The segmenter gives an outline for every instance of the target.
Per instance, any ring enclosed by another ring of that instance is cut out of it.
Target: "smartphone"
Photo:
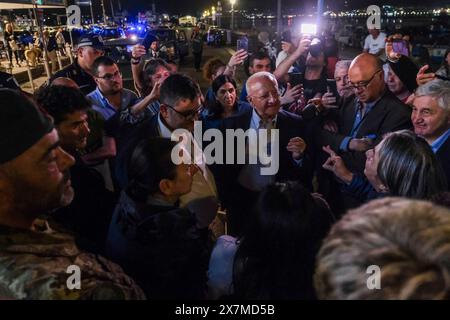
[[[336,81],[335,79],[327,79],[327,91],[333,94],[334,97],[336,97],[336,102],[337,106],[339,104],[340,96],[337,90],[337,86]]]
[[[293,87],[297,85],[302,84],[304,80],[304,76],[303,73],[290,73],[288,74],[289,78],[289,82],[291,85],[291,87]]]
[[[242,50],[246,50],[244,51],[248,52],[248,41],[242,40],[243,39],[238,39],[237,42],[237,51]]]
[[[337,97],[339,97],[339,93],[338,95],[336,80],[334,79],[327,79],[327,90]]]
[[[409,49],[406,41],[405,41],[401,39],[394,39],[392,42],[392,48],[393,52],[408,56],[409,54]]]

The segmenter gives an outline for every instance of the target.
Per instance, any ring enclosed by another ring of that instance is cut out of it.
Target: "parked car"
[[[115,39],[126,38],[125,33],[122,28],[118,27],[104,27],[99,33],[103,40],[108,40]]]
[[[173,60],[182,59],[189,54],[188,47],[188,43],[185,31],[172,29],[165,27],[153,29],[149,30],[143,38],[133,37],[128,37],[117,39],[112,39],[104,41],[106,49],[106,54],[110,56],[118,63],[128,63],[131,58],[131,51],[133,46],[139,43],[145,46],[148,51],[152,42],[156,40],[160,41],[160,47],[166,52],[168,59]]]
[[[217,28],[218,27],[210,27],[207,33],[206,40],[208,45],[213,46],[221,46],[226,44],[226,39],[227,35],[225,30]]]

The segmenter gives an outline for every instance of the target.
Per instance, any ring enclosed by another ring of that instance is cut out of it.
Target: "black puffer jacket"
[[[182,298],[197,299],[204,298],[204,293],[208,260],[207,239],[207,233],[197,228],[195,214],[185,209],[167,204],[160,203],[146,204],[138,208],[137,204],[124,192],[123,192],[114,213],[109,230],[107,242],[107,255],[123,267],[126,273],[135,279],[144,291],[148,299],[178,299]]]

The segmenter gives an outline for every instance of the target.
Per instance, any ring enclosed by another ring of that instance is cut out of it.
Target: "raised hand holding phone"
[[[231,67],[235,67],[243,63],[244,63],[245,59],[247,59],[248,55],[247,51],[241,49],[237,51],[231,56],[231,57],[228,63],[228,66]]]
[[[146,48],[142,45],[138,44],[132,48],[132,58],[135,59],[139,59],[147,53],[147,52]]]

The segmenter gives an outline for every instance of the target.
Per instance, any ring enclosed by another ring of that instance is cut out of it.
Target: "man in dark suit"
[[[143,140],[152,137],[158,137],[171,138],[173,132],[177,129],[184,129],[189,132],[194,132],[194,122],[198,120],[202,105],[201,104],[202,95],[198,84],[190,77],[179,74],[174,74],[165,79],[160,88],[160,98],[161,104],[159,113],[136,124],[132,124],[120,122],[116,137],[117,151],[115,166],[115,174],[120,188],[125,188],[128,183],[128,168],[131,155],[138,144]],[[196,213],[199,228],[206,228],[214,218],[217,211],[217,192],[214,177],[205,162],[197,164],[199,169],[193,177],[193,184],[190,192],[180,198],[180,207],[187,207]],[[191,150],[191,146],[186,145],[187,150]]]
[[[355,94],[341,100],[340,108],[329,110],[326,117],[322,117],[322,112],[316,120],[332,119],[336,122],[338,130],[334,132],[322,129],[323,125],[318,123],[316,127],[317,132],[316,136],[318,140],[316,145],[321,148],[329,146],[342,157],[347,167],[354,172],[363,174],[366,160],[365,151],[372,148],[382,140],[384,134],[403,129],[411,129],[411,109],[395,97],[386,87],[381,60],[370,54],[364,53],[353,59],[348,72],[349,86]],[[326,197],[336,214],[344,213],[348,208],[359,206],[359,202],[341,193],[339,184],[335,178],[321,168],[327,157],[320,148],[316,153],[317,165],[316,169],[319,183],[319,192]],[[320,106],[317,110],[321,111],[324,107]]]
[[[251,139],[247,139],[245,151],[245,163],[241,164],[235,161],[234,164],[226,164],[218,168],[217,180],[223,206],[227,208],[227,213],[229,221],[230,232],[235,235],[241,234],[247,223],[249,215],[260,191],[266,186],[276,181],[289,180],[301,180],[307,187],[311,187],[312,169],[311,160],[306,143],[308,139],[305,127],[301,118],[285,111],[280,110],[280,98],[277,80],[270,72],[260,72],[251,76],[247,82],[248,100],[254,110],[224,120],[222,129],[226,135],[225,131],[230,129],[235,130],[239,129],[259,135],[267,133],[267,141],[272,141],[267,144],[267,153],[272,159],[271,166],[276,160],[276,153],[278,153],[278,169],[276,173],[264,175],[261,170],[265,166],[259,161],[253,165],[249,160],[248,155],[257,152],[259,156],[261,151],[265,146],[261,147],[261,141],[251,143]],[[226,140],[226,148],[234,148],[235,160],[240,150],[235,140],[231,142]],[[264,128],[268,131],[259,131]]]
[[[414,130],[416,134],[422,136],[429,144],[440,161],[446,175],[447,182],[450,186],[450,82],[441,80],[434,80],[421,86],[416,90],[415,97],[413,101],[413,109],[411,118],[414,126]]]
[[[412,109],[400,101],[386,88],[381,60],[374,56],[366,53],[358,56],[353,60],[349,70],[349,82],[354,91],[354,95],[344,100],[337,115],[338,132],[334,133],[323,129],[320,134],[320,141],[322,146],[330,145],[333,150],[340,153],[347,167],[351,170],[363,173],[365,164],[365,151],[372,148],[382,139],[384,134],[399,130],[412,128],[410,117]]]

